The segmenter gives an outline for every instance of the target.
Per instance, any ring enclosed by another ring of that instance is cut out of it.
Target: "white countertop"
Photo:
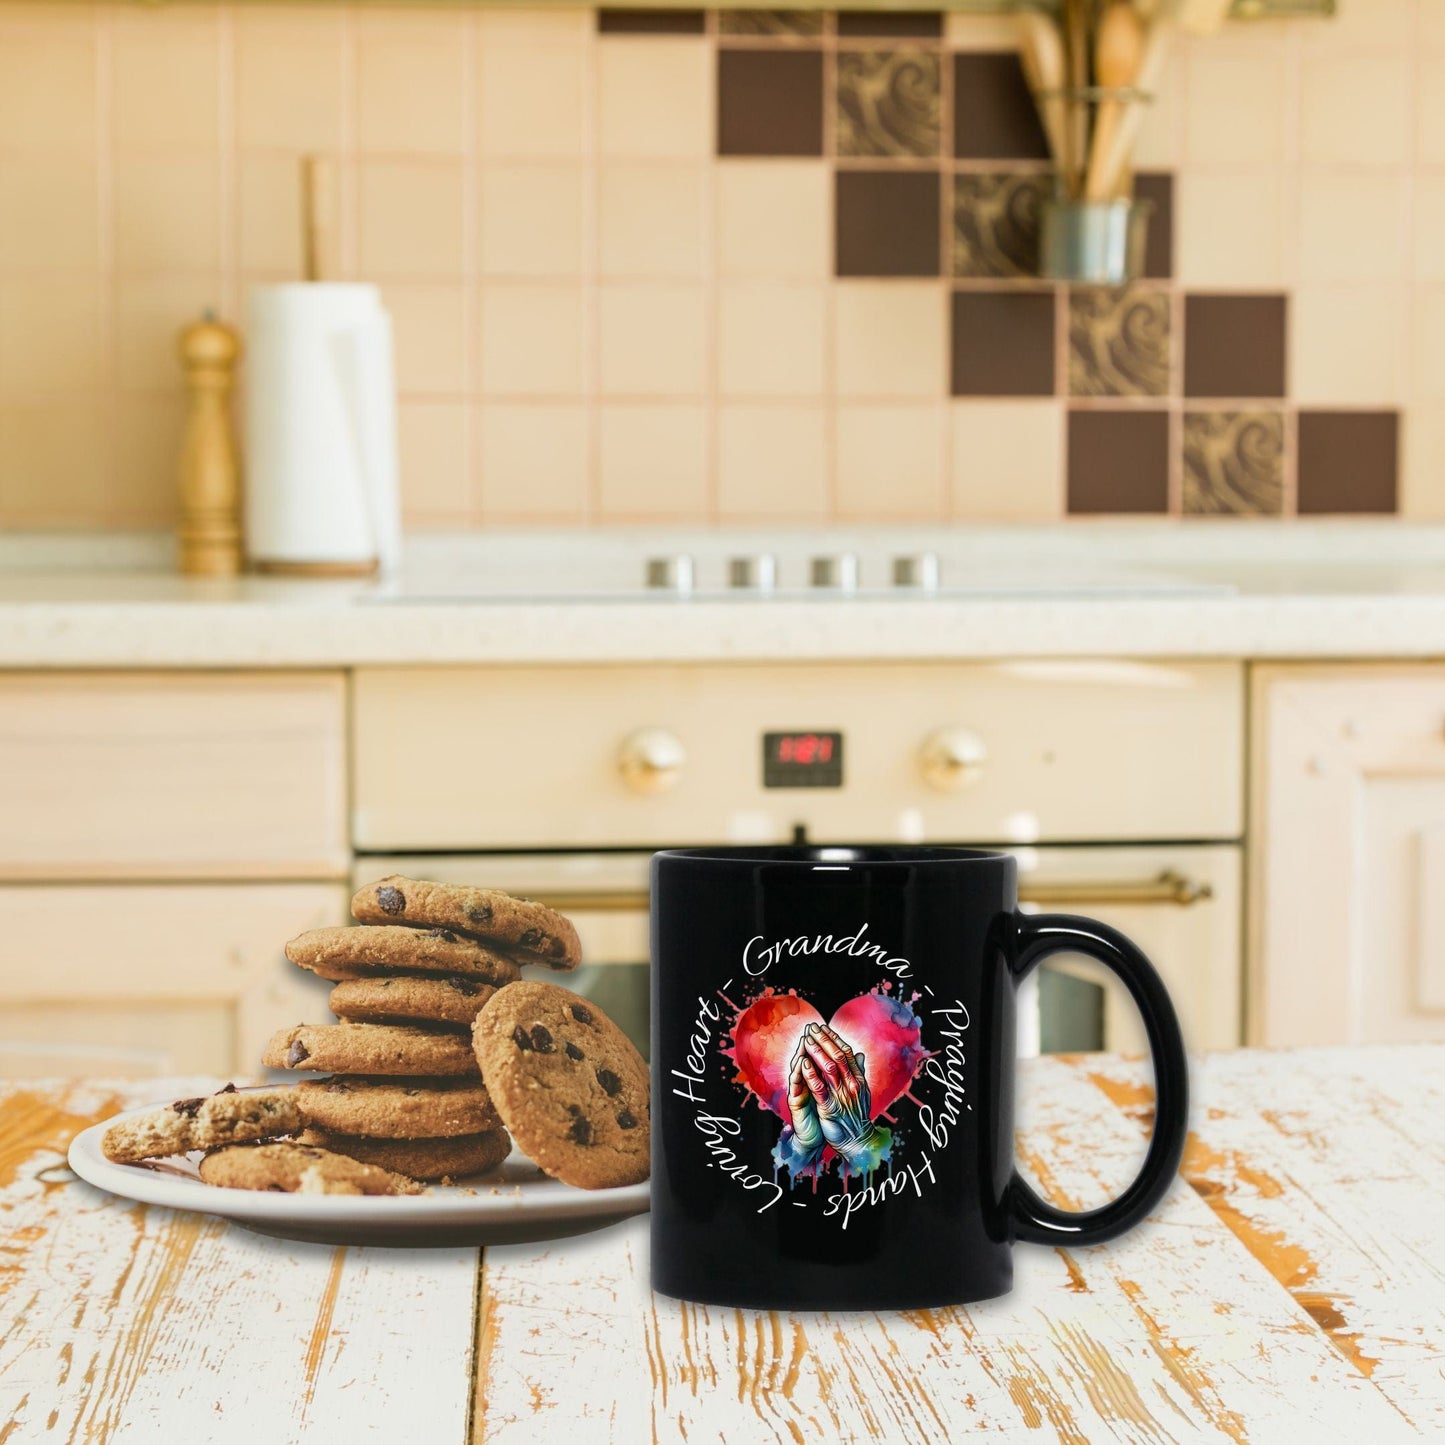
[[[1445,526],[1331,521],[1327,523],[1077,523],[1051,528],[952,528],[785,534],[617,532],[450,535],[412,539],[403,576],[386,582],[182,579],[165,571],[169,544],[159,538],[0,539],[0,667],[199,667],[729,660],[957,659],[1030,656],[1132,656],[1222,658],[1445,658]],[[719,589],[725,557],[771,548],[781,552],[784,580],[814,553],[854,549],[862,555],[865,590],[855,597],[819,597],[798,590],[770,598],[736,598]],[[867,588],[894,554],[927,549],[943,554],[945,588],[929,598]],[[680,551],[696,556],[701,589],[686,600],[644,594],[636,584],[645,557]]]

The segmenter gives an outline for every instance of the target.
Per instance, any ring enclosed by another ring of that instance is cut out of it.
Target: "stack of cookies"
[[[570,969],[580,962],[580,943],[571,922],[547,907],[492,890],[389,877],[360,890],[352,900],[353,926],[316,929],[292,939],[285,951],[292,962],[334,982],[329,1004],[340,1021],[333,1025],[301,1025],[275,1034],[262,1057],[267,1067],[325,1072],[330,1078],[301,1085],[295,1093],[306,1125],[297,1142],[419,1180],[465,1176],[489,1170],[507,1156],[511,1142],[483,1083],[470,1035],[473,1021],[496,991],[518,980],[523,961]]]

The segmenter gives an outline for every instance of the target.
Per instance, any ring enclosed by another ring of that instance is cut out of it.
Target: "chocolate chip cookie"
[[[496,890],[415,880],[394,875],[359,890],[352,899],[352,915],[365,924],[400,924],[453,930],[502,947],[528,962],[542,962],[558,969],[574,969],[581,961],[581,946],[575,928],[567,918],[544,905]]]
[[[329,1079],[299,1082],[293,1091],[305,1124],[340,1134],[386,1139],[456,1137],[500,1128],[501,1121],[483,1084],[463,1079],[374,1079],[338,1076]]]
[[[506,1131],[499,1129],[472,1135],[404,1140],[371,1138],[312,1128],[302,1133],[299,1143],[311,1145],[418,1180],[458,1179],[492,1170],[506,1158],[512,1146]]]
[[[240,1090],[230,1083],[215,1095],[181,1099],[162,1109],[114,1123],[102,1137],[102,1152],[111,1162],[130,1163],[182,1154],[190,1151],[293,1134],[302,1127],[303,1120],[292,1089],[286,1087]]]
[[[354,1021],[384,1023],[415,1021],[469,1030],[472,1021],[496,988],[479,980],[463,977],[441,977],[429,978],[400,975],[389,977],[339,982],[329,995],[330,1009],[340,1018]]]
[[[473,1026],[473,1043],[489,1095],[517,1144],[543,1171],[571,1185],[592,1189],[636,1183],[649,1177],[649,1070],[631,1041],[596,1005],[563,988],[549,984],[524,981],[497,992],[482,1009]]]
[[[429,1031],[419,1028],[364,1023],[344,1022],[334,1025],[301,1025],[276,1032],[262,1056],[265,1067],[390,1076],[475,1076],[478,1072],[476,1059],[465,1037],[454,1032]]]
[[[295,937],[285,946],[286,957],[298,966],[336,982],[391,972],[437,974],[473,978],[498,986],[513,981],[520,976],[517,963],[496,950],[446,927],[349,926],[312,929]]]
[[[260,1191],[386,1195],[422,1193],[421,1187],[413,1179],[315,1146],[291,1142],[268,1144],[227,1146],[207,1155],[198,1165],[201,1181],[214,1186]]]

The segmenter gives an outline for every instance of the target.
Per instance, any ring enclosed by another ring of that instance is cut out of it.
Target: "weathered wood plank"
[[[136,1099],[203,1092],[218,1081],[187,1079],[100,1087],[0,1088],[0,1438],[10,1445],[23,1441],[258,1441],[463,1440],[469,1411],[477,1252],[335,1249],[268,1239],[204,1216],[139,1206],[92,1190],[62,1168],[63,1148],[77,1129]]]
[[[646,1288],[645,1222],[632,1222],[591,1241],[585,1269],[575,1247],[491,1252],[486,1272],[488,1337],[475,1439],[501,1445],[534,1440],[540,1419],[562,1407],[589,1410],[589,1440],[635,1441],[642,1408],[654,1440],[847,1441],[954,1438],[965,1433],[1070,1441],[1403,1439],[1406,1424],[1379,1392],[1330,1347],[1306,1311],[1278,1286],[1194,1193],[1181,1183],[1150,1224],[1122,1242],[1085,1251],[1019,1249],[1015,1292],[1005,1299],[967,1308],[890,1314],[804,1315],[710,1309],[652,1297]],[[1082,1084],[1083,1063],[1045,1059],[1025,1071],[1033,1118],[1020,1137],[1020,1156],[1058,1202],[1085,1206],[1110,1194],[1137,1161],[1142,1145],[1136,1125]],[[645,1346],[638,1359],[628,1307],[641,1317]],[[582,1363],[577,1386],[556,1366],[559,1359]],[[539,1301],[565,1294],[567,1308],[549,1315]]]

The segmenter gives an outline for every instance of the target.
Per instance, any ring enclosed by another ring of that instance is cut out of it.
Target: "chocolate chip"
[[[616,1072],[603,1068],[597,1070],[596,1075],[598,1082],[609,1097],[617,1095],[622,1087],[622,1082]]]
[[[465,915],[470,922],[477,925],[484,925],[491,922],[493,915],[493,911],[489,904],[479,902],[468,905],[465,909]]]
[[[590,1011],[580,1004],[573,1004],[570,1011],[574,1019],[585,1024],[589,1024],[593,1021],[593,1017]]]
[[[616,1121],[619,1127],[624,1130],[629,1130],[637,1127],[638,1122],[635,1116],[629,1111],[624,1109],[616,1115]]]
[[[453,990],[467,997],[474,997],[480,992],[480,985],[472,979],[458,977],[449,977],[444,980]]]
[[[321,1151],[313,1148],[303,1147],[302,1151],[308,1158],[319,1159],[323,1157]]]
[[[393,978],[385,978],[380,981],[380,986],[383,988],[389,988],[397,981]]]
[[[518,1024],[512,1032],[512,1038],[519,1050],[528,1051],[532,1050],[532,1040],[522,1025]]]
[[[267,1185],[267,1192],[288,1192],[283,1185],[276,1183]]]
[[[565,1051],[568,1057],[577,1060],[581,1060],[585,1057],[583,1051],[570,1041],[565,1046]]]
[[[310,1057],[309,1051],[301,1041],[297,1040],[292,1042],[287,1054],[287,1067],[295,1067]]]
[[[327,1092],[342,1093],[347,1093],[351,1091],[349,1084],[342,1080],[333,1078],[327,1082],[326,1087]]]
[[[523,931],[519,936],[517,941],[519,946],[527,949],[536,950],[547,939],[547,935],[540,929],[530,928]]]
[[[444,940],[450,942],[457,942],[457,935],[444,927],[434,927],[426,930],[427,936]]]
[[[584,1117],[578,1117],[573,1120],[568,1132],[569,1138],[575,1143],[582,1145],[590,1145],[593,1141],[593,1131],[591,1123]]]
[[[188,1098],[175,1101],[171,1106],[173,1111],[187,1118],[195,1118],[204,1101],[203,1097]]]
[[[255,1123],[261,1121],[262,1112],[258,1109],[247,1111],[245,1117],[247,1121]]]
[[[376,902],[385,914],[392,916],[398,915],[404,912],[406,907],[406,899],[401,890],[391,886],[384,886],[376,888]]]
[[[567,1112],[574,1117],[581,1115],[582,1111],[581,1106],[575,1103],[567,1104]]]
[[[549,1053],[554,1052],[555,1048],[553,1039],[549,1031],[542,1024],[537,1024],[532,1027],[530,1034],[531,1043],[534,1050],[540,1053]]]
[[[227,1094],[237,1092],[237,1089],[233,1082],[228,1082],[223,1088],[218,1091],[218,1094]]]

